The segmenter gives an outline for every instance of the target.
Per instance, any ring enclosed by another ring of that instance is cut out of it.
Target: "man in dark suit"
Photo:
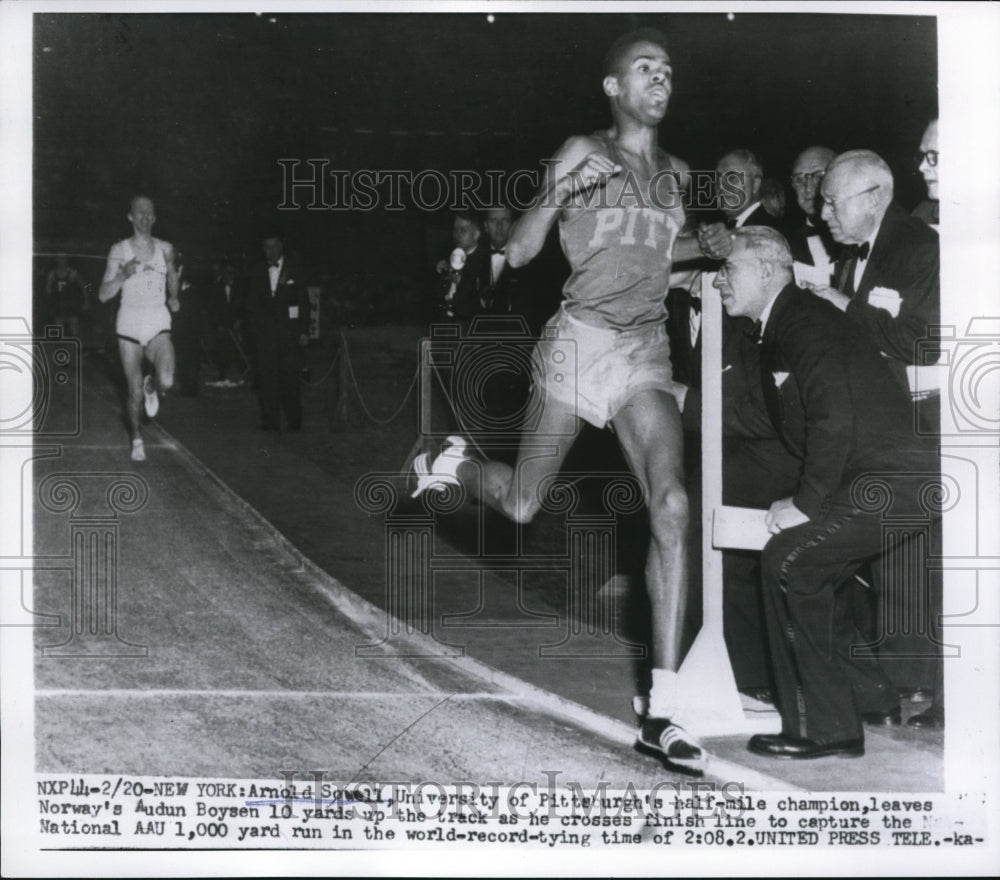
[[[792,164],[791,183],[796,196],[796,202],[805,220],[795,226],[786,226],[786,235],[795,261],[832,273],[835,254],[838,248],[820,214],[819,188],[825,174],[826,168],[835,156],[834,151],[824,146],[811,146],[802,151]]]
[[[918,341],[928,339],[930,327],[940,322],[940,258],[938,233],[893,203],[893,177],[887,164],[873,152],[858,150],[838,155],[828,167],[820,189],[823,202],[822,215],[835,239],[848,251],[836,265],[834,287],[814,288],[815,293],[846,312],[849,318],[883,354],[899,387],[910,393],[907,366],[918,364]],[[907,636],[900,633],[888,636],[882,650],[887,667],[903,691],[922,690],[932,686],[935,647],[922,632]],[[903,628],[916,623],[908,595],[913,575],[890,553],[883,566],[873,572],[889,620],[907,621]],[[908,424],[918,424],[925,435],[938,434],[940,424],[940,395],[932,393],[913,395]],[[885,584],[880,583],[883,571],[891,573]]]
[[[726,153],[718,162],[716,168],[717,194],[717,206],[726,218],[726,225],[731,228],[738,228],[747,225],[762,225],[781,229],[781,221],[766,210],[761,201],[761,188],[764,177],[761,163],[752,151],[740,148]]]
[[[940,322],[940,253],[937,233],[893,203],[893,178],[888,165],[872,151],[858,150],[838,155],[828,167],[821,186],[822,216],[836,241],[849,247],[836,265],[834,287],[814,287],[812,291],[844,311],[886,357],[897,381],[903,389],[910,390],[905,367],[916,363],[918,341],[927,339],[929,327]]]
[[[937,468],[933,449],[921,445],[912,433],[907,396],[893,381],[880,350],[858,334],[854,322],[828,304],[802,293],[794,284],[789,244],[771,229],[751,227],[735,232],[733,250],[715,281],[727,313],[753,318],[761,329],[761,378],[768,412],[784,443],[802,461],[802,474],[795,492],[772,503],[765,521],[772,536],[763,550],[761,563],[768,634],[782,725],[782,734],[753,736],[748,747],[756,753],[781,758],[812,758],[836,754],[855,756],[864,754],[863,721],[883,723],[886,716],[898,715],[898,697],[871,661],[861,661],[851,649],[860,642],[850,617],[836,597],[838,585],[883,550],[883,512],[933,518],[920,504]]]
[[[285,253],[282,237],[270,233],[262,241],[265,261],[258,264],[251,272],[248,283],[247,317],[254,340],[258,371],[257,388],[261,419],[260,430],[280,431],[283,410],[288,431],[301,430],[302,416],[299,373],[308,336],[309,299],[304,277],[298,261]]]
[[[176,355],[176,381],[179,395],[190,397],[198,395],[200,382],[200,369],[202,354],[202,340],[205,316],[205,306],[202,286],[193,275],[180,249],[175,249],[175,263],[179,285],[178,296],[180,307],[172,316],[172,333]]]
[[[218,372],[218,382],[224,384],[232,384],[229,377],[230,372],[243,356],[239,344],[245,305],[245,295],[235,265],[228,262],[223,265],[220,278],[213,284],[210,299],[210,310],[212,323],[213,351],[213,359]]]
[[[435,286],[435,307],[436,317],[467,324],[473,317],[488,312],[491,283],[491,261],[489,248],[481,244],[482,228],[480,217],[470,211],[461,211],[454,215],[452,237],[454,246],[449,256],[438,261],[435,268],[437,275]]]
[[[798,480],[799,462],[784,448],[768,417],[760,384],[758,346],[748,337],[753,324],[748,318],[722,315],[723,470],[723,504],[741,507],[766,507],[774,497],[788,493]],[[756,554],[726,550],[723,555],[724,605],[724,632],[737,685],[742,692],[759,699],[770,699],[770,678],[760,591],[759,561]],[[674,378],[688,387],[681,416],[685,430],[685,471],[693,481],[700,482],[701,376],[700,288],[701,272],[690,272],[683,287],[672,287],[667,296],[668,323]],[[723,155],[717,164],[717,202],[730,228],[737,229],[749,223],[780,228],[780,221],[765,210],[759,199],[764,170],[753,152],[740,148]],[[697,526],[692,531],[691,552],[695,559],[701,550]],[[700,269],[713,272],[718,264],[704,260]],[[691,485],[691,496],[696,504],[701,485]]]

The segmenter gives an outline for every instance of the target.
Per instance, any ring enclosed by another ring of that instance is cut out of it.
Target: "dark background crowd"
[[[712,169],[722,152],[735,147],[752,148],[795,210],[787,179],[795,156],[809,144],[825,144],[837,152],[864,145],[884,158],[895,172],[898,201],[909,209],[925,196],[912,156],[926,121],[936,115],[936,19],[931,16],[761,14],[589,15],[457,15],[103,14],[36,14],[34,48],[34,230],[39,290],[58,253],[67,253],[86,283],[96,285],[109,244],[128,231],[120,205],[137,192],[150,192],[157,202],[157,235],[183,249],[191,275],[211,284],[226,259],[244,271],[259,256],[261,230],[279,220],[313,284],[321,285],[331,319],[356,323],[420,320],[425,314],[426,275],[451,240],[451,205],[428,211],[404,200],[405,210],[306,210],[307,194],[299,193],[300,210],[283,210],[285,174],[279,160],[328,159],[328,169],[352,174],[361,170],[538,172],[569,132],[596,130],[607,122],[597,73],[609,36],[649,23],[669,34],[676,82],[660,143],[695,169]]]

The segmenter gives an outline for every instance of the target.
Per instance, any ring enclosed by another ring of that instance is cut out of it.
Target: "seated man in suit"
[[[802,462],[802,475],[792,495],[773,501],[765,520],[772,535],[761,557],[766,620],[782,728],[780,735],[754,735],[747,747],[760,755],[785,758],[812,758],[837,754],[856,756],[864,753],[863,720],[883,723],[886,716],[898,716],[898,697],[869,662],[861,662],[852,651],[858,636],[835,593],[844,580],[883,550],[882,512],[932,517],[936,512],[921,509],[928,482],[935,480],[936,463],[933,449],[914,441],[907,396],[892,380],[886,360],[871,341],[858,335],[855,322],[820,299],[804,295],[794,284],[790,248],[782,236],[769,228],[749,227],[735,232],[732,251],[715,280],[726,312],[758,321],[762,386],[770,418],[786,445]]]
[[[792,166],[791,183],[796,196],[796,201],[805,218],[804,222],[795,227],[787,229],[787,237],[795,261],[824,270],[828,277],[832,275],[834,258],[837,247],[826,225],[820,217],[819,189],[827,167],[835,156],[834,151],[824,146],[811,146],[800,153]]]

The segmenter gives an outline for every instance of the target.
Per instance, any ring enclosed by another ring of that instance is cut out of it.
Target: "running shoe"
[[[691,771],[702,772],[707,762],[707,755],[700,745],[684,728],[668,719],[663,718],[647,717],[640,727],[637,739],[637,745],[654,752],[671,764]]]
[[[466,455],[467,443],[462,437],[452,435],[446,438],[442,452],[432,461],[429,453],[422,453],[413,461],[413,469],[417,479],[417,487],[410,497],[415,498],[430,488],[440,492],[445,492],[448,485],[459,485],[457,470],[460,464],[467,459]]]
[[[140,438],[136,438],[132,440],[131,447],[131,460],[139,462],[146,460],[146,457],[143,440]]]
[[[159,405],[159,401],[157,393],[153,383],[151,375],[147,374],[144,378],[143,383],[144,407],[146,415],[150,418],[154,418],[158,411]]]

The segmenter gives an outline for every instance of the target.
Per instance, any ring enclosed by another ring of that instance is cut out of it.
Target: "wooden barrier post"
[[[715,735],[748,732],[776,732],[781,728],[777,713],[766,713],[764,718],[748,718],[745,714],[730,662],[723,629],[723,575],[721,550],[713,542],[713,521],[716,510],[722,506],[722,312],[720,296],[712,286],[715,274],[705,272],[701,277],[702,411],[702,567],[703,621],[701,629],[679,670],[686,724],[698,735]]]

